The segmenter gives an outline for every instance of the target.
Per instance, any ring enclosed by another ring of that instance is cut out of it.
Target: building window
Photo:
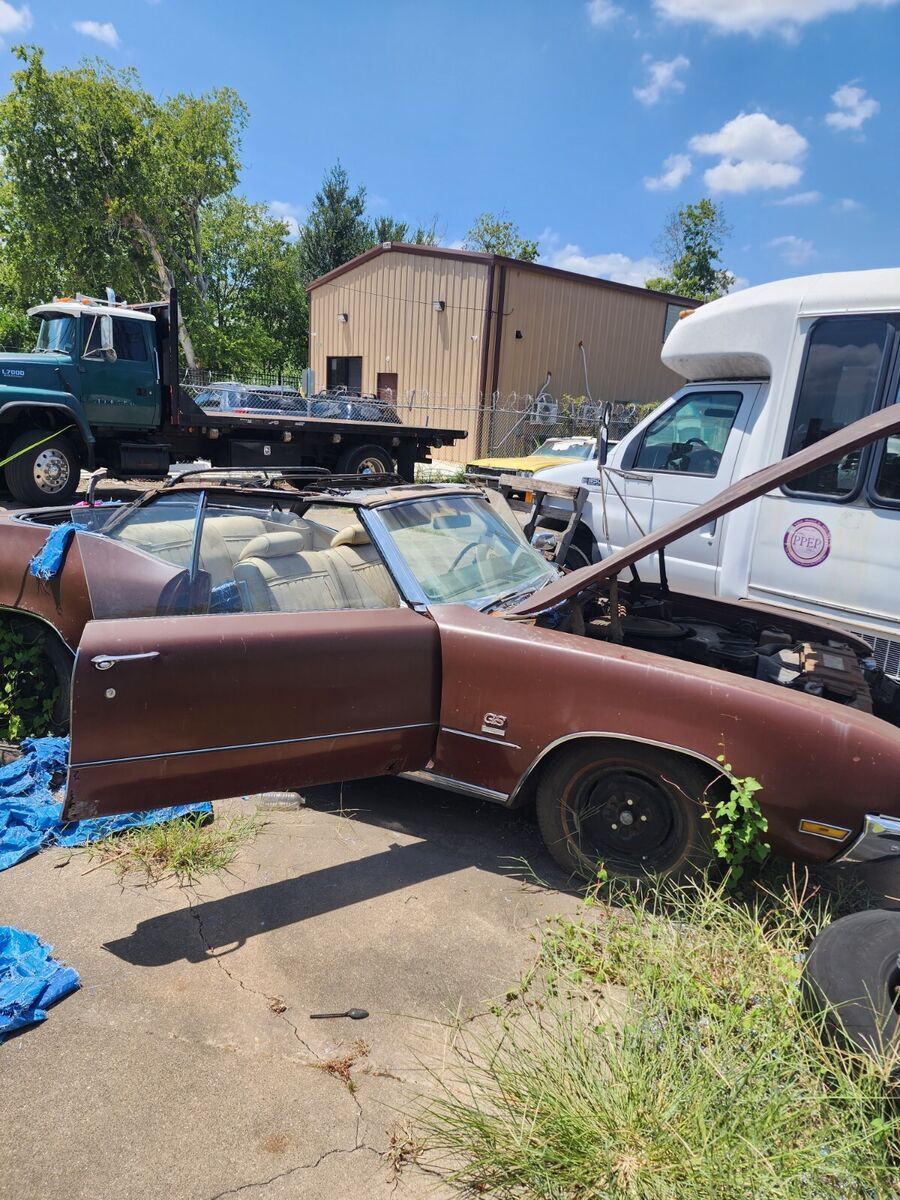
[[[344,388],[353,393],[360,393],[362,386],[362,356],[330,356],[327,360],[327,376],[326,381],[327,389]]]
[[[666,308],[666,312],[663,335],[663,342],[665,342],[671,331],[677,323],[680,317],[680,313],[682,310],[681,306],[677,304],[668,304]]]

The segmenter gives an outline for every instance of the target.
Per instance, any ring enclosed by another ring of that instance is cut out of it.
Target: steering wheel
[[[680,469],[685,469],[693,456],[692,446],[702,451],[706,451],[710,454],[715,454],[708,445],[703,438],[695,435],[680,443],[676,443],[678,450],[677,454],[673,449],[667,460],[666,467],[673,466],[680,461],[686,465]]]
[[[450,571],[456,569],[464,555],[468,552],[473,550],[477,550],[480,544],[480,541],[471,541],[462,548],[454,559],[450,567]]]

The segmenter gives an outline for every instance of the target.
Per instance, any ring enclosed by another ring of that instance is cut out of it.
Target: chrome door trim
[[[495,746],[501,746],[513,750],[519,750],[523,748],[520,745],[507,741],[503,738],[496,736],[489,736],[461,730],[454,728],[441,726],[438,733],[445,733],[480,741]]]
[[[444,789],[475,798],[505,805],[509,798],[507,793],[473,784],[467,783],[426,770],[402,772],[399,777],[412,781]]]
[[[167,751],[150,754],[74,763],[70,763],[70,770],[168,758],[176,759],[204,754],[221,753],[238,750],[246,750],[297,744],[318,741],[325,741],[383,733],[397,732],[415,729],[434,728],[434,722],[427,722],[330,733],[293,738],[201,748],[189,750]]]

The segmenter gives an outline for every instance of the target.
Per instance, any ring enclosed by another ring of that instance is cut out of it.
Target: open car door
[[[419,769],[432,757],[439,718],[439,633],[430,618],[408,608],[346,611],[212,614],[91,621],[86,626],[78,650],[72,684],[71,757],[63,819],[71,820]]]

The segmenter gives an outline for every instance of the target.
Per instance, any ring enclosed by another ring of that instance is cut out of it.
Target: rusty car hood
[[[537,615],[573,597],[585,589],[615,578],[625,569],[678,539],[781,485],[853,450],[900,431],[900,405],[894,404],[860,420],[800,451],[741,479],[710,500],[611,555],[598,564],[577,569],[555,583],[543,587],[501,615],[513,617]]]

